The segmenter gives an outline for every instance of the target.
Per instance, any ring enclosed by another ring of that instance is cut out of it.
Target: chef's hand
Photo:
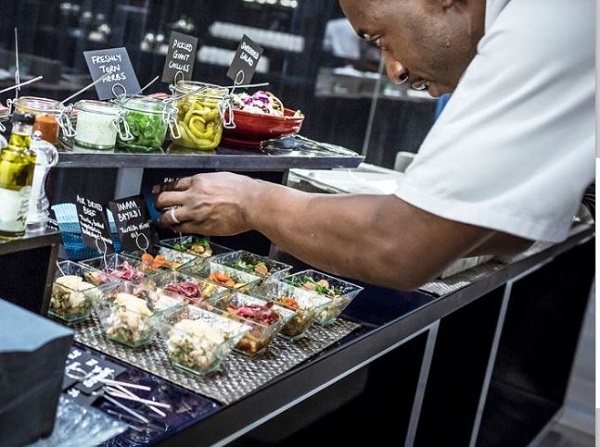
[[[226,172],[200,174],[190,177],[181,178],[170,183],[154,186],[153,191],[155,195],[155,206],[161,213],[159,220],[159,226],[169,228],[177,232],[219,236],[234,235],[251,229],[247,217],[247,207],[251,207],[253,198],[260,182],[245,176]]]

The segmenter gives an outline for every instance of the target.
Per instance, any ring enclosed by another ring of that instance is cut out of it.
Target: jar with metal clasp
[[[127,132],[117,132],[116,148],[121,151],[140,153],[152,153],[162,151],[169,125],[169,121],[173,115],[169,110],[173,108],[171,104],[166,101],[146,96],[130,97],[116,99],[114,103],[124,111],[124,124]]]
[[[5,138],[8,134],[8,130],[6,124],[9,124],[11,113],[10,109],[9,107],[1,106],[0,104],[0,135],[4,136]]]
[[[121,108],[110,102],[106,102],[94,100],[80,100],[74,106],[76,121],[73,151],[97,151],[110,152],[114,151],[118,132],[123,128],[122,123],[124,119],[124,113],[121,113]]]
[[[30,113],[35,116],[34,131],[40,131],[42,139],[54,145],[58,145],[60,128],[59,123],[59,117],[65,106],[56,100],[40,97],[28,96],[24,96],[18,98],[11,103],[15,111],[26,113]]]
[[[224,111],[229,91],[226,87],[194,81],[178,81],[173,89],[177,110],[176,132],[172,132],[173,143],[179,146],[201,151],[212,150],[218,147],[222,137],[224,122]]]

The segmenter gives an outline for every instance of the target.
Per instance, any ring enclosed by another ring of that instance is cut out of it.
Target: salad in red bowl
[[[232,102],[232,128],[225,127],[223,135],[223,143],[248,148],[259,148],[261,141],[294,134],[300,131],[304,118],[302,111],[286,108],[278,97],[267,91],[258,91],[251,95],[244,93],[234,95]]]

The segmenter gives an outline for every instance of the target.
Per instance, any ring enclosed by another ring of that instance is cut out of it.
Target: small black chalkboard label
[[[99,100],[105,100],[124,95],[132,95],[140,91],[140,86],[129,57],[125,47],[107,49],[92,51],[86,51],[83,53],[89,70],[93,80],[96,81],[106,74],[104,79],[95,85]]]
[[[114,200],[109,202],[108,206],[114,217],[119,239],[122,245],[123,251],[130,252],[142,250],[146,251],[159,241],[158,233],[153,223],[144,199],[141,195]]]
[[[170,36],[170,40],[162,77],[162,81],[170,84],[182,80],[191,80],[195,63],[198,38],[173,31]]]
[[[88,394],[102,387],[103,383],[98,380],[103,378],[114,379],[127,370],[126,368],[103,358],[99,355],[95,355],[75,347],[72,347],[65,363],[65,374],[63,378],[63,391],[74,385],[81,391]]]
[[[76,205],[77,215],[80,226],[83,243],[88,246],[99,251],[101,254],[115,252],[112,240],[108,220],[106,216],[106,211],[103,205],[78,195],[76,197]]]
[[[249,84],[256,70],[260,58],[264,49],[254,42],[246,35],[244,35],[241,41],[231,64],[226,74],[229,78],[233,80],[235,86],[239,85]]]

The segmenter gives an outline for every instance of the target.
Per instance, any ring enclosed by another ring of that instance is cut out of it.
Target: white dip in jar
[[[110,103],[93,100],[83,100],[76,103],[75,107],[77,114],[75,145],[85,149],[108,151],[113,151],[116,143],[117,129],[115,122],[119,113],[119,108]]]

